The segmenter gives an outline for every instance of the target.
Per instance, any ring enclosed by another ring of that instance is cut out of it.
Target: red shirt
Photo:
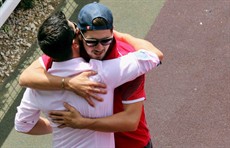
[[[142,112],[138,128],[136,131],[130,132],[116,132],[115,135],[115,144],[116,148],[142,148],[147,145],[150,139],[150,135],[149,131],[147,127],[146,118],[145,120],[144,105],[142,108]],[[134,100],[142,98],[146,98],[145,92],[144,89],[145,76],[143,75],[134,80],[126,83],[122,85],[115,89],[114,98],[114,114],[120,112],[124,110],[123,107],[122,101],[127,101]],[[119,57],[131,52],[135,51],[133,47],[127,44],[116,39],[111,49],[109,49],[108,53],[104,59],[111,59]],[[50,58],[45,55],[42,56],[44,62],[47,69],[52,65],[52,61],[51,58]]]
[[[150,139],[150,134],[147,125],[145,117],[144,106],[142,108],[142,112],[139,125],[137,130],[132,132],[116,132],[115,135],[115,142],[116,148],[142,148],[147,145]],[[138,99],[143,97],[146,98],[144,87],[145,80],[145,76],[143,75],[134,80],[126,83],[122,85],[115,89],[114,98],[114,114],[120,112],[124,110],[123,107],[122,101],[125,101]],[[118,40],[116,40],[116,44],[114,45],[113,49],[110,54],[106,57],[106,59],[110,59],[119,57],[127,54],[127,53],[135,51],[133,47],[125,43]]]

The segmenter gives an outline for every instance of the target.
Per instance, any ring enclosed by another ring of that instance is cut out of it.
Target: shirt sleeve
[[[96,61],[101,63],[101,65],[99,63],[96,65],[100,65],[101,67],[98,71],[104,78],[106,83],[110,86],[114,87],[118,87],[126,82],[130,81],[143,74],[151,70],[158,65],[159,61],[159,59],[157,55],[151,52],[149,52],[145,50],[138,50],[138,51],[130,53],[124,56],[115,59],[102,61]]]
[[[121,95],[122,103],[125,104],[130,104],[138,102],[143,101],[146,99],[146,95],[144,87],[145,85],[145,75],[142,75],[140,76],[135,79],[124,84],[120,86],[119,85],[119,90]]]
[[[33,101],[32,99],[36,97],[33,95],[33,91],[31,89],[27,88],[24,94],[20,104],[17,108],[17,112],[15,118],[15,129],[20,132],[29,132],[35,125],[39,119],[40,115],[40,111],[35,104],[36,104],[35,99]]]

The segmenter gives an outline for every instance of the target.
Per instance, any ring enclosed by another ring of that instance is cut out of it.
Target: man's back
[[[31,114],[30,120],[36,122],[40,115],[39,113],[41,110],[48,119],[49,110],[65,110],[63,103],[66,102],[77,108],[83,116],[90,117],[90,118],[103,117],[107,116],[112,115],[113,103],[113,94],[113,90],[108,92],[105,96],[107,98],[102,102],[95,102],[95,107],[91,107],[84,99],[78,96],[74,93],[70,91],[44,91],[31,89],[27,89],[24,95],[28,99],[22,100],[22,103],[30,100],[30,104],[29,108],[37,111],[37,114]],[[57,128],[58,125],[52,122],[51,121],[51,125],[53,129],[53,147],[87,147],[91,146],[94,147],[98,147],[107,145],[109,147],[114,148],[114,137],[113,133],[107,133],[84,129],[73,129],[68,127],[64,128]],[[57,76],[68,76],[75,75],[81,72],[88,70],[93,70],[91,69],[97,70],[97,67],[92,66],[87,63],[83,62],[83,59],[79,58],[75,58],[66,62],[54,62],[49,72],[50,73]],[[97,81],[104,80],[104,78],[100,78],[98,74],[97,76],[92,78],[92,80]],[[109,86],[113,87],[112,84]]]

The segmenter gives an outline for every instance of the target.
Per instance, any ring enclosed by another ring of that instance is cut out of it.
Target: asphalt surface
[[[168,147],[179,148],[230,148],[230,64],[230,0],[168,0],[164,5],[151,29],[147,34],[146,38],[154,43],[157,47],[163,51],[164,55],[164,60],[161,67],[148,75],[146,90],[147,88],[148,102],[146,105],[149,123],[154,140],[154,146],[162,148]]]
[[[130,0],[126,1],[118,0],[114,1],[110,0],[100,2],[107,5],[113,12],[115,19],[115,29],[126,32],[138,37],[144,38],[150,41],[164,53],[164,57],[163,64],[153,71],[147,74],[146,88],[147,98],[145,105],[147,119],[150,129],[154,145],[154,147],[161,148],[228,148],[230,145],[230,54],[230,0],[165,0],[145,0],[141,1],[137,0]],[[29,136],[16,133],[13,128],[12,131],[5,140],[2,147],[50,147],[51,136]]]

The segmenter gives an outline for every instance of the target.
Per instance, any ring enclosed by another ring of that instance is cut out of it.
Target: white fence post
[[[14,10],[18,4],[19,4],[20,0],[6,0],[2,5],[0,8],[0,27],[4,24],[7,19]]]

